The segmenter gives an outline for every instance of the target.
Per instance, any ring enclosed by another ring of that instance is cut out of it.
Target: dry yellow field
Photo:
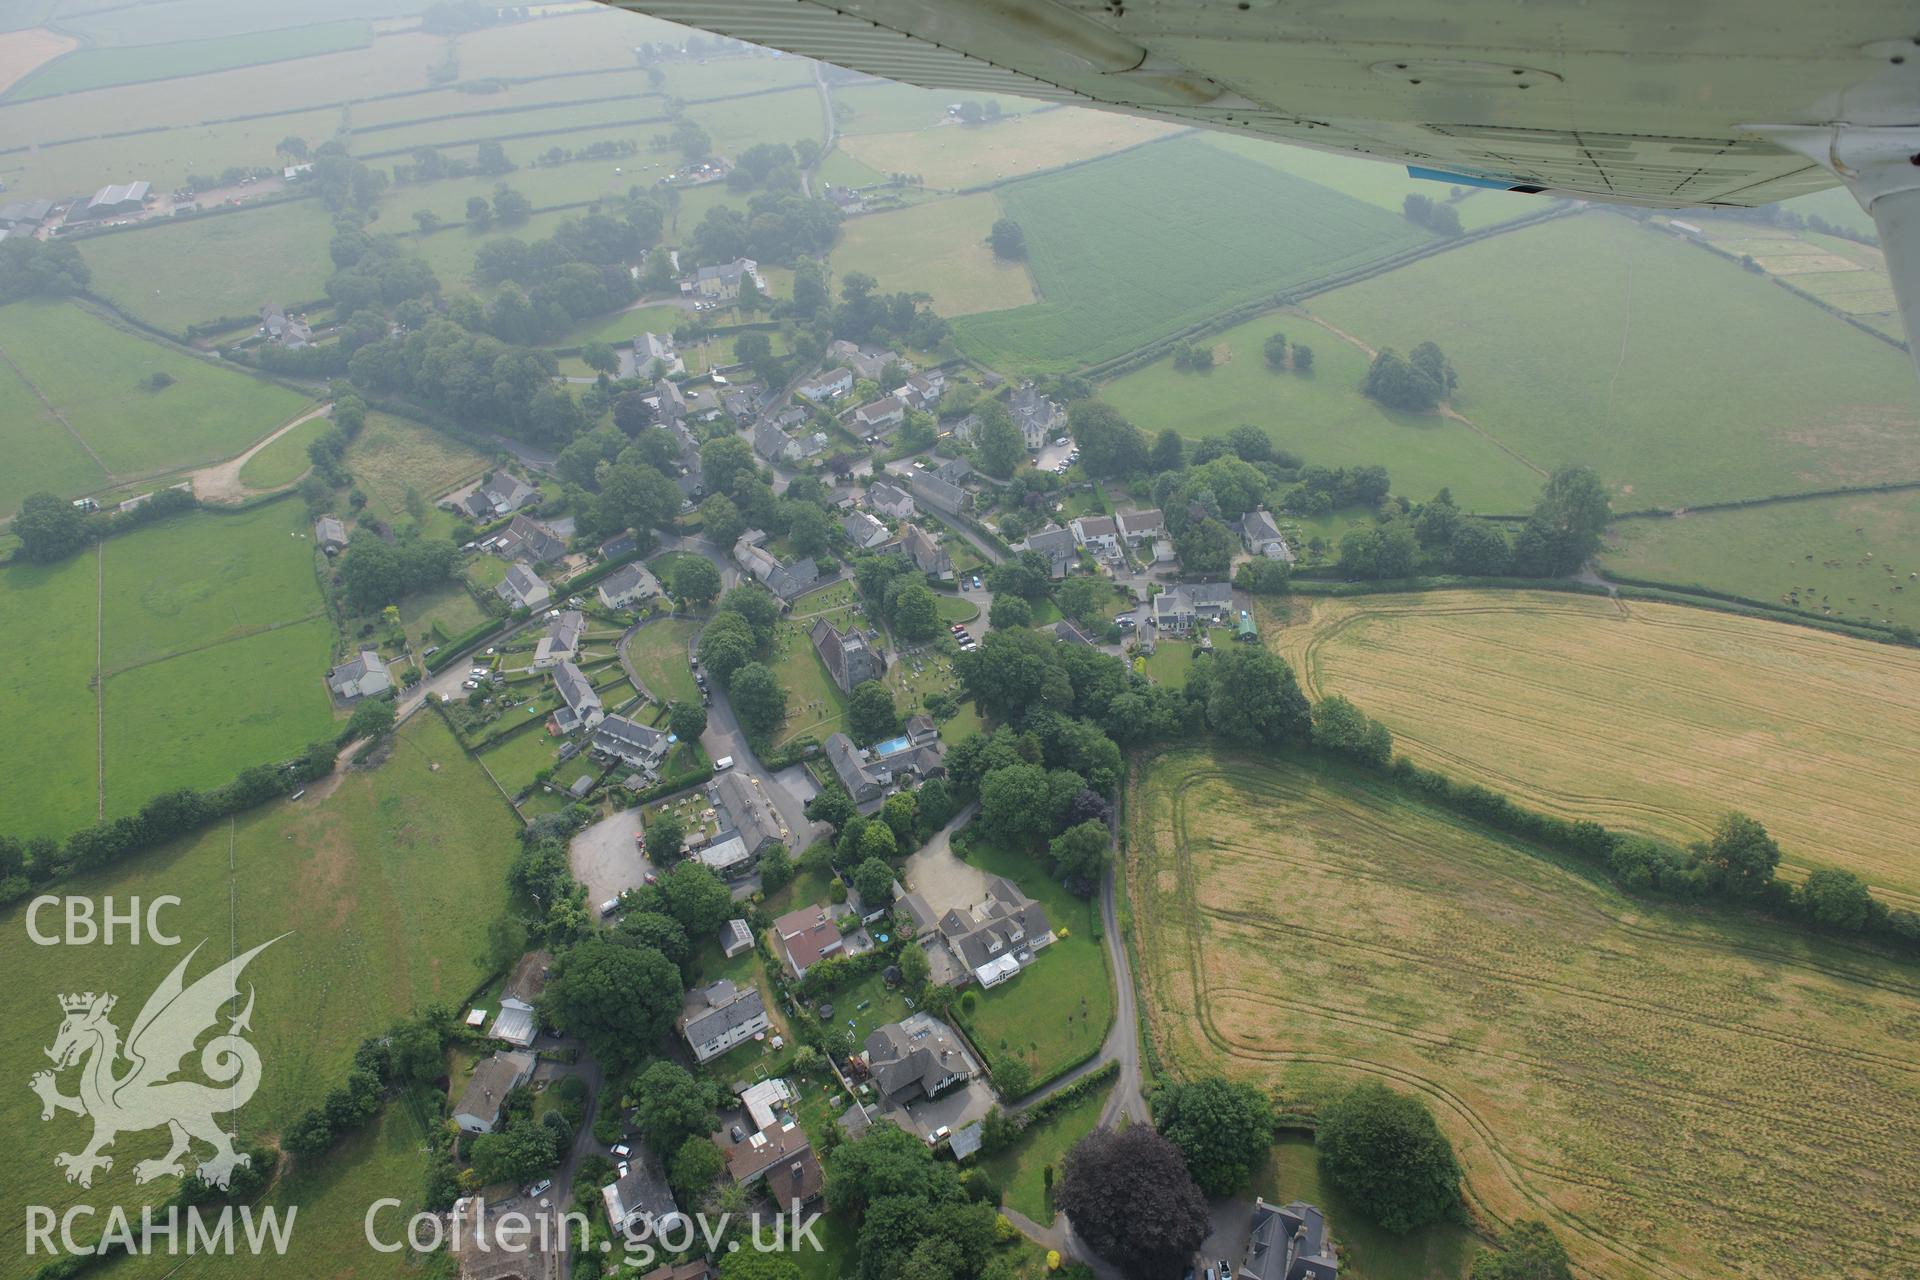
[[[844,136],[837,145],[849,155],[882,174],[901,172],[918,174],[929,187],[950,189],[974,187],[1098,156],[1180,131],[1177,126],[1113,114],[1070,108],[1033,113],[987,126],[969,127],[947,124],[921,130]]]
[[[4,93],[31,72],[78,47],[79,40],[43,27],[0,32],[0,95]]]
[[[1858,873],[1896,905],[1920,906],[1920,781],[1913,764],[1920,737],[1920,652],[1684,606],[1504,590],[1295,601],[1292,624],[1267,630],[1272,644],[1293,663],[1312,696],[1343,693],[1393,729],[1399,749],[1421,764],[1506,792],[1518,802],[1550,813],[1683,841],[1702,837],[1725,810],[1739,809],[1761,820],[1781,844],[1790,872],[1831,865]]]
[[[1127,877],[1149,1033],[1163,1066],[1181,1077],[1218,1071],[1273,1087],[1285,1105],[1317,1106],[1360,1079],[1377,1079],[1427,1102],[1463,1159],[1469,1206],[1483,1227],[1541,1216],[1562,1236],[1584,1277],[1636,1280],[1817,1274],[1866,1280],[1920,1275],[1920,973],[1866,953],[1723,917],[1649,908],[1548,857],[1397,797],[1286,765],[1183,749],[1147,764],[1132,791]]]
[[[876,277],[882,291],[905,290],[929,293],[934,310],[946,317],[1024,306],[1037,300],[1026,263],[1000,261],[984,241],[1002,210],[993,194],[982,192],[851,219],[843,224],[841,241],[833,251],[832,262],[837,272],[862,271]]]

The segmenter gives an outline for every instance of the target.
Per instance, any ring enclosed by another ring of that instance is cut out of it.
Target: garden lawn
[[[667,618],[649,622],[636,631],[627,649],[628,659],[648,691],[661,701],[701,703],[701,696],[688,661],[689,647],[704,627],[701,622],[683,618]]]
[[[1023,225],[1041,304],[958,318],[954,336],[969,356],[997,368],[1070,369],[1118,356],[1239,304],[1261,299],[1363,266],[1427,241],[1429,235],[1392,212],[1191,139],[1178,139],[1010,185],[999,192],[1009,216]]]
[[[300,480],[312,466],[307,447],[331,429],[331,423],[326,417],[315,417],[293,428],[257,453],[242,466],[239,475],[240,483],[250,489],[262,491],[277,489]]]
[[[1432,414],[1410,414],[1385,409],[1358,390],[1370,359],[1364,351],[1295,313],[1276,310],[1201,340],[1213,349],[1216,365],[1207,372],[1176,371],[1169,355],[1104,384],[1099,395],[1150,435],[1170,427],[1189,440],[1222,436],[1243,425],[1256,425],[1280,447],[1312,464],[1331,468],[1376,464],[1388,467],[1395,492],[1423,501],[1448,485],[1464,509],[1490,513],[1526,511],[1541,485],[1541,474],[1465,423]],[[1269,369],[1263,354],[1264,343],[1275,332],[1314,351],[1314,369],[1308,373]]]
[[[630,344],[641,333],[651,331],[670,335],[677,324],[684,322],[690,314],[682,308],[670,305],[649,305],[586,320],[563,336],[556,345],[570,347],[597,341],[616,347]]]
[[[1039,1087],[1099,1051],[1113,1016],[1112,982],[1099,932],[1097,903],[1077,898],[1046,874],[1042,862],[976,839],[966,853],[966,861],[990,875],[1006,876],[1044,907],[1057,938],[1020,974],[990,991],[977,991],[975,1009],[959,1014],[968,1035],[993,1066],[1017,1056],[1032,1071],[1031,1087]]]
[[[489,616],[462,581],[453,580],[425,591],[417,592],[404,598],[399,605],[406,634],[420,651],[466,633],[478,626]]]
[[[1327,1217],[1330,1232],[1339,1247],[1342,1273],[1354,1280],[1463,1280],[1483,1243],[1469,1228],[1450,1222],[1436,1223],[1400,1236],[1378,1228],[1354,1200],[1328,1185],[1321,1176],[1317,1154],[1311,1137],[1288,1134],[1274,1145],[1269,1160],[1254,1173],[1254,1190],[1272,1204],[1286,1204],[1298,1200],[1319,1207]]]
[[[1612,490],[1616,509],[1674,506],[1920,478],[1920,409],[1914,404],[1912,367],[1900,353],[1730,261],[1614,214],[1592,212],[1554,220],[1442,254],[1308,301],[1308,310],[1372,345],[1407,349],[1425,339],[1436,339],[1459,373],[1453,407],[1503,446],[1541,468],[1581,462],[1595,468]],[[1792,351],[1792,360],[1753,360],[1758,351]]]
[[[887,987],[882,972],[877,971],[822,998],[834,1008],[833,1018],[822,1020],[827,1024],[845,1031],[851,1036],[856,1053],[864,1049],[868,1035],[882,1026],[899,1021],[909,1013],[902,990]],[[842,906],[832,910],[843,912],[847,909]],[[816,1011],[821,1001],[815,1001]]]
[[[175,222],[160,222],[134,230],[87,239],[81,251],[93,273],[92,288],[130,315],[179,336],[191,326],[226,317],[256,317],[265,301],[290,308],[325,299],[325,284],[333,269],[327,247],[333,233],[330,213],[320,200],[308,199]],[[271,297],[262,294],[262,281],[271,281]]]
[[[1045,1169],[1051,1165],[1058,1179],[1067,1152],[1096,1127],[1110,1088],[1097,1090],[1026,1131],[1014,1145],[991,1156],[983,1156],[979,1164],[1003,1190],[1003,1203],[1043,1226],[1052,1222],[1056,1213],[1046,1184]]]
[[[21,839],[63,836],[95,819],[97,798],[97,767],[94,630],[98,612],[98,572],[94,553],[89,551],[48,566],[18,561],[0,567],[0,644],[11,660],[0,667],[0,718],[10,729],[0,736],[0,808],[7,835]]]
[[[131,334],[71,302],[29,301],[0,307],[0,352],[64,417],[118,479],[126,480],[232,456],[302,412],[310,402],[296,392]],[[174,379],[164,390],[150,390],[145,381],[157,373]]]
[[[970,700],[960,704],[955,715],[939,723],[938,728],[941,739],[950,747],[977,732],[985,732],[985,724],[974,703]]]
[[[1168,639],[1156,641],[1154,653],[1145,658],[1147,673],[1154,683],[1174,689],[1183,689],[1197,646],[1186,640]]]
[[[501,742],[478,753],[478,758],[511,797],[534,785],[535,774],[555,765],[558,742],[546,732],[543,725],[523,729]],[[506,711],[506,717],[513,717],[518,708]]]
[[[482,772],[469,761],[437,716],[421,714],[401,729],[386,761],[373,771],[352,770],[328,798],[277,801],[69,883],[62,891],[121,902],[168,893],[181,899],[165,920],[183,946],[15,947],[0,1012],[20,1032],[0,1048],[0,1068],[20,1079],[48,1063],[40,1051],[58,1026],[54,993],[87,989],[120,993],[122,1027],[190,947],[202,947],[189,972],[195,979],[231,953],[277,939],[249,965],[242,982],[256,992],[249,1037],[264,1064],[259,1091],[225,1123],[243,1135],[278,1133],[341,1081],[360,1039],[433,1002],[456,1008],[486,974],[486,928],[507,903],[506,871],[518,848],[518,824]],[[32,1096],[20,1089],[0,1109],[20,1143],[12,1171],[0,1189],[0,1212],[17,1233],[27,1204],[67,1204],[72,1194],[51,1156],[80,1142],[87,1122],[74,1116],[43,1124]],[[172,1192],[171,1180],[135,1185],[134,1164],[165,1149],[165,1130],[121,1134],[112,1170],[94,1181],[97,1203],[136,1205]],[[345,1172],[357,1150],[351,1141],[318,1168]],[[25,903],[0,913],[0,927],[19,938]],[[353,1186],[356,1216],[376,1191]]]
[[[96,490],[108,480],[106,472],[14,370],[0,362],[0,447],[10,463],[0,475],[0,518],[10,518],[26,495],[47,490],[66,498]]]
[[[842,275],[857,270],[875,277],[883,293],[902,289],[930,294],[935,311],[946,317],[1024,306],[1036,300],[1031,279],[1023,262],[1000,260],[986,244],[986,237],[1002,211],[993,193],[981,192],[853,219],[844,225],[841,241],[832,254],[834,269]]]

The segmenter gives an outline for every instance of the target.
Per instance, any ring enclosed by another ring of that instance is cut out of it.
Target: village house
[[[374,650],[362,650],[353,659],[329,670],[327,677],[329,687],[335,696],[344,701],[351,701],[383,694],[392,688],[392,679],[386,664]]]
[[[488,1033],[489,1038],[501,1040],[521,1048],[532,1046],[538,1032],[535,1004],[545,987],[552,960],[550,953],[536,950],[526,953],[516,965],[509,978],[498,1013]]]
[[[536,612],[547,607],[552,598],[551,589],[526,563],[515,563],[509,567],[505,576],[495,589],[498,596],[510,604]]]
[[[580,668],[571,661],[562,661],[553,670],[554,685],[561,698],[561,705],[553,712],[553,720],[562,733],[569,733],[581,729],[592,730],[601,723],[605,715],[601,700]]]
[[[910,893],[898,898],[896,915],[904,914],[912,922],[914,939],[919,942],[931,938],[937,930],[938,916],[920,893]]]
[[[877,807],[892,779],[890,771],[870,765],[861,751],[848,735],[836,732],[828,737],[824,748],[830,764],[856,806]]]
[[[510,514],[534,502],[539,496],[537,490],[509,471],[497,471],[464,500],[464,508],[474,520],[484,521]]]
[[[837,363],[846,365],[860,378],[879,382],[890,365],[899,365],[903,372],[912,372],[913,364],[889,349],[856,345],[843,339],[834,341],[827,347],[827,357]]]
[[[709,794],[723,818],[723,831],[729,831],[741,840],[750,858],[756,858],[769,847],[784,840],[787,833],[772,802],[766,795],[760,783],[741,770],[722,772],[709,786]]]
[[[677,425],[687,414],[688,402],[678,383],[666,378],[659,378],[654,383],[654,396],[656,412],[663,422]]]
[[[323,515],[315,522],[314,533],[316,543],[326,555],[333,556],[346,547],[348,543],[346,531],[342,522],[332,515]]]
[[[453,1117],[459,1128],[468,1133],[481,1134],[492,1132],[498,1123],[505,1098],[513,1090],[525,1084],[532,1076],[536,1063],[534,1054],[517,1051],[497,1052],[476,1064],[459,1101],[453,1109]]]
[[[930,507],[950,513],[964,512],[967,502],[967,494],[963,489],[931,472],[915,471],[910,480],[910,488],[913,496]]]
[[[1023,549],[1033,551],[1046,558],[1049,566],[1049,577],[1056,579],[1064,578],[1077,557],[1078,543],[1072,530],[1049,525],[1028,534],[1021,545]]]
[[[671,335],[644,332],[634,338],[629,351],[621,353],[620,377],[661,378],[686,372],[683,359],[678,355]]]
[[[854,886],[848,884],[846,906],[862,925],[869,925],[880,921],[889,911],[898,897],[900,890],[897,880],[889,882],[885,896],[870,902],[864,899]]]
[[[842,518],[841,525],[851,545],[857,550],[871,550],[891,540],[892,534],[883,524],[868,513],[855,511],[848,514]]]
[[[1066,422],[1066,412],[1051,399],[1038,391],[1034,384],[1027,382],[1010,395],[1008,402],[1009,412],[1015,424],[1021,429],[1026,448],[1031,452],[1044,446],[1049,435]]]
[[[902,525],[899,539],[901,552],[911,560],[919,571],[944,581],[952,581],[955,576],[950,555],[931,535],[917,525],[909,522]]]
[[[768,291],[767,282],[753,259],[739,258],[727,263],[697,268],[693,281],[694,289],[705,297],[722,300],[732,300],[739,296],[743,280],[751,279],[758,291],[764,296]]]
[[[859,407],[853,413],[853,422],[857,429],[869,435],[886,435],[904,422],[907,407],[903,401],[893,396],[887,396]]]
[[[1141,542],[1165,538],[1165,527],[1163,514],[1158,508],[1141,511],[1119,513],[1116,519],[1118,533],[1131,546],[1138,546]]]
[[[841,951],[843,945],[840,931],[825,907],[816,904],[802,907],[778,917],[773,923],[775,947],[790,975],[797,980],[822,959]]]
[[[678,1025],[697,1062],[705,1063],[770,1028],[770,1021],[762,994],[756,985],[741,987],[725,979],[687,994]]]
[[[1249,553],[1289,564],[1295,563],[1295,555],[1268,511],[1259,509],[1245,513],[1239,525],[1243,544]]]
[[[634,532],[628,529],[598,545],[595,553],[598,559],[604,562],[617,561],[633,556],[638,551],[638,544]]]
[[[889,518],[897,520],[909,519],[917,513],[912,498],[904,491],[889,482],[881,481],[873,484],[867,492],[866,503],[873,510]]]
[[[903,384],[892,391],[893,396],[915,410],[927,410],[937,403],[944,389],[945,383],[944,375],[938,369],[910,375]]]
[[[948,429],[954,440],[960,444],[971,447],[976,443],[981,424],[978,414],[970,412],[963,417],[953,422]]]
[[[935,478],[955,486],[964,485],[974,474],[974,469],[970,463],[960,457],[944,461],[928,470],[928,474]]]
[[[1149,615],[1160,634],[1185,635],[1199,623],[1218,624],[1231,616],[1233,609],[1231,584],[1216,582],[1189,585],[1168,590],[1153,597]]]
[[[937,927],[950,953],[965,975],[986,988],[997,986],[1033,962],[1034,954],[1056,940],[1044,908],[1004,877],[994,876],[987,881],[987,897],[967,911],[951,910],[942,917]]]
[[[865,1042],[863,1058],[872,1084],[883,1105],[896,1106],[935,1097],[973,1077],[980,1070],[951,1027],[922,1011],[872,1031]]]
[[[790,437],[773,419],[755,419],[752,431],[753,447],[758,454],[770,463],[794,467],[826,451],[831,442],[824,433],[812,432]]]
[[[603,1186],[601,1192],[610,1228],[615,1235],[643,1239],[649,1235],[676,1234],[687,1229],[680,1224],[683,1220],[668,1183],[651,1150],[642,1145],[636,1145],[613,1183]]]
[[[884,675],[886,664],[883,656],[872,647],[865,636],[855,628],[841,633],[829,619],[823,617],[815,621],[810,631],[810,639],[837,686],[845,693],[850,693],[854,687],[867,681],[880,679]]]
[[[1112,555],[1118,552],[1118,530],[1114,520],[1107,515],[1075,517],[1070,523],[1076,545],[1100,555]]]
[[[1338,1280],[1338,1263],[1321,1210],[1297,1200],[1281,1208],[1257,1197],[1245,1259],[1237,1273],[1246,1280]]]
[[[790,1119],[747,1135],[739,1141],[722,1145],[729,1175],[737,1185],[750,1186],[777,1171],[783,1171],[783,1193],[802,1183],[794,1177],[811,1165],[813,1189],[806,1199],[816,1198],[823,1180],[817,1158],[812,1151],[805,1130]]]
[[[290,350],[301,350],[312,343],[311,327],[304,316],[290,316],[277,304],[268,304],[261,309],[262,320],[261,329],[270,342]]]
[[[594,726],[590,742],[591,751],[612,760],[617,760],[629,767],[649,772],[657,769],[669,750],[668,734],[627,717],[608,714]]]
[[[659,595],[659,585],[653,574],[643,565],[632,563],[619,568],[598,583],[596,595],[603,607],[610,609],[628,608]]]
[[[535,670],[544,670],[564,661],[577,661],[581,650],[585,627],[585,616],[577,610],[566,610],[550,622],[545,634],[538,641],[531,667]]]
[[[837,367],[817,374],[797,384],[794,390],[795,395],[810,402],[819,403],[829,401],[852,392],[855,380],[852,370],[844,367]]]
[[[766,536],[762,530],[747,530],[736,542],[733,551],[735,561],[783,601],[790,601],[815,585],[819,576],[818,567],[812,558],[804,558],[785,566],[763,546]]]
[[[567,542],[553,528],[524,514],[515,514],[506,529],[494,536],[494,552],[505,559],[533,564],[558,562],[567,556]]]

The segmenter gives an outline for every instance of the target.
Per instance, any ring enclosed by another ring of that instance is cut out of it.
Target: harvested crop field
[[[1130,883],[1150,1036],[1176,1073],[1223,1071],[1273,1087],[1286,1104],[1317,1105],[1364,1078],[1422,1097],[1462,1155],[1469,1205],[1488,1226],[1545,1217],[1589,1276],[1689,1278],[1790,1273],[1817,1252],[1836,1276],[1911,1276],[1920,1266],[1919,1064],[1911,1051],[1920,1015],[1920,983],[1912,971],[1860,952],[1730,920],[1647,908],[1537,852],[1383,793],[1293,766],[1180,750],[1153,761],[1133,793]]]
[[[834,250],[833,265],[840,274],[859,270],[875,277],[882,291],[905,290],[929,293],[935,311],[946,317],[1027,305],[1036,299],[1025,263],[1000,260],[986,244],[986,237],[1002,211],[992,193],[978,193],[849,220],[843,227],[841,244]]]
[[[839,145],[848,155],[880,173],[917,173],[929,187],[951,189],[976,188],[1078,162],[1179,132],[1179,126],[1096,111],[1065,108],[1038,112],[975,127],[948,125],[886,133],[856,134],[840,138]]]
[[[1920,904],[1920,857],[1911,834],[1920,816],[1920,789],[1907,763],[1920,736],[1920,653],[1771,622],[1673,605],[1535,592],[1447,592],[1295,603],[1294,624],[1266,632],[1314,696],[1345,694],[1393,729],[1397,747],[1418,762],[1507,793],[1520,803],[1556,814],[1679,840],[1702,838],[1720,814],[1735,807],[1762,821],[1781,844],[1788,867],[1851,869],[1903,907]]]
[[[0,95],[40,67],[79,47],[78,39],[42,27],[36,27],[0,33]]]

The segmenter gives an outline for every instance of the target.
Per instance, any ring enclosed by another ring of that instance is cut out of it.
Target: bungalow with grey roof
[[[348,538],[342,522],[332,515],[323,515],[315,522],[314,531],[316,543],[326,555],[331,556],[336,554],[347,546]]]
[[[553,670],[553,681],[562,701],[554,713],[553,719],[562,732],[569,733],[579,729],[593,730],[605,717],[604,708],[598,695],[579,667],[570,661],[562,661]]]
[[[510,566],[505,576],[495,589],[498,596],[510,604],[536,611],[545,608],[552,599],[552,593],[547,584],[523,561]]]
[[[464,505],[468,514],[477,520],[487,520],[512,513],[534,502],[539,496],[536,489],[510,472],[500,469],[464,500]]]
[[[762,993],[754,984],[741,987],[729,980],[722,980],[687,994],[679,1021],[679,1029],[689,1045],[697,1062],[705,1063],[769,1028],[770,1021]]]
[[[385,693],[392,688],[392,680],[387,665],[374,650],[363,650],[352,659],[329,670],[327,677],[328,684],[334,695],[344,701],[352,701]]]
[[[1249,553],[1290,564],[1294,563],[1295,555],[1268,511],[1259,509],[1245,513],[1239,525],[1243,543]]]
[[[883,515],[896,520],[910,518],[917,513],[912,498],[904,491],[892,483],[881,481],[873,484],[867,492],[866,502],[869,507]]]
[[[646,567],[637,563],[630,563],[617,569],[598,584],[597,596],[603,607],[611,609],[627,608],[657,596],[660,592],[659,582]]]
[[[478,1134],[491,1133],[498,1122],[505,1098],[513,1090],[526,1083],[532,1076],[537,1061],[531,1053],[513,1051],[495,1053],[475,1066],[460,1099],[453,1109],[453,1117],[462,1131]]]
[[[581,649],[585,626],[584,614],[576,610],[566,610],[549,623],[546,633],[538,641],[531,667],[535,670],[544,670],[562,661],[577,661]]]

